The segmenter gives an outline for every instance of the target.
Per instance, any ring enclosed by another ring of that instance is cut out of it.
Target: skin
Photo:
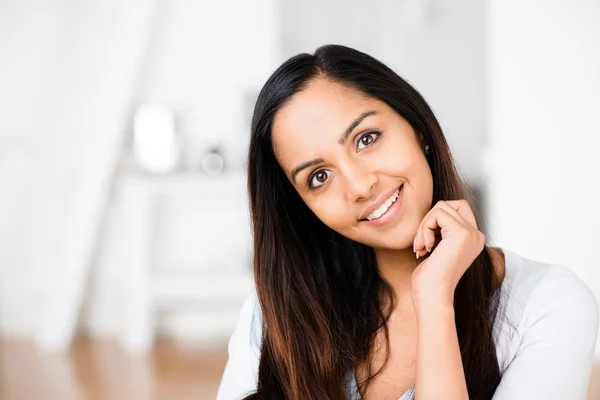
[[[381,276],[391,284],[396,304],[388,324],[390,339],[390,358],[384,370],[369,386],[365,399],[396,399],[415,383],[417,397],[422,400],[442,398],[451,399],[468,399],[454,319],[453,296],[458,281],[483,248],[485,238],[477,228],[470,206],[465,200],[445,201],[432,205],[433,179],[423,148],[422,137],[414,131],[409,123],[384,102],[366,96],[354,89],[326,79],[317,78],[279,110],[275,117],[272,132],[274,149],[278,162],[305,203],[327,226],[344,236],[374,248]],[[394,219],[384,226],[372,226],[359,220],[369,205],[403,183],[402,205]],[[365,118],[351,131],[343,145],[339,143],[341,134],[360,116],[367,112],[375,112]],[[382,337],[376,337],[374,369],[383,363]],[[319,157],[324,160],[302,170],[292,179],[292,171],[301,164]],[[503,255],[494,248],[497,271],[503,270]],[[368,372],[367,366],[358,366],[357,375],[360,381]],[[316,187],[309,191],[309,181]]]
[[[433,187],[432,176],[425,157],[412,127],[386,104],[376,99],[367,98],[356,91],[322,79],[310,83],[305,90],[299,93],[275,115],[272,133],[276,157],[292,183],[305,203],[327,226],[346,237],[374,248],[382,274],[397,285],[395,292],[403,294],[410,290],[411,275],[416,266],[415,254],[411,248],[418,225],[431,206]],[[404,182],[404,204],[394,223],[384,227],[371,227],[358,221],[366,208],[387,191],[398,187]],[[361,113],[372,110],[379,114],[365,118],[354,130],[343,147],[338,142],[340,135]],[[304,170],[297,174],[295,184],[291,181],[290,173],[297,165],[317,157],[323,157],[327,162]],[[312,180],[319,188],[312,192],[308,190],[307,181],[310,174],[321,169],[323,174]],[[379,137],[370,134],[363,140],[370,144],[359,143],[360,136],[375,129],[383,133]]]

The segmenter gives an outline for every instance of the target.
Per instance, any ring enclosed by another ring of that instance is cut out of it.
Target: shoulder
[[[514,253],[507,252],[507,281],[502,285],[503,299],[507,300],[507,311],[511,324],[502,324],[497,349],[503,377],[494,395],[494,400],[521,398],[561,399],[565,398],[584,399],[593,363],[598,329],[599,311],[598,303],[590,288],[569,268],[560,264],[552,264],[531,260]],[[517,335],[509,337],[510,326],[515,326]]]
[[[580,335],[596,334],[598,327],[599,309],[597,300],[589,287],[571,270],[565,266],[559,264],[551,265],[530,294],[526,309],[529,320],[529,325],[546,316],[552,316],[557,320],[566,324],[574,324],[570,327],[565,326],[565,330],[579,329]],[[572,339],[577,339],[575,335]]]
[[[234,330],[230,337],[228,345],[228,358],[217,394],[217,400],[239,399],[256,390],[257,384],[260,355],[261,326],[262,320],[257,297],[254,290],[243,302]]]
[[[529,313],[542,314],[549,312],[569,309],[569,313],[589,317],[592,322],[598,319],[598,302],[588,285],[574,272],[566,266],[561,264],[553,264],[536,261],[521,257],[521,261],[516,279],[513,284],[525,302],[525,308]],[[570,308],[577,306],[575,310]]]
[[[257,353],[260,349],[262,333],[262,313],[257,295],[255,290],[253,290],[245,299],[241,308],[237,323],[230,345],[236,345],[241,343],[244,347],[250,347]]]
[[[262,340],[262,324],[263,320],[262,316],[262,312],[258,298],[255,291],[249,297],[249,301],[251,305],[251,329],[250,333],[251,339],[252,344],[258,349],[260,349]]]
[[[528,259],[512,252],[511,256],[513,264],[509,266],[513,275],[508,284],[512,290],[508,295],[513,309],[518,307],[520,316],[519,326],[521,333],[529,335],[529,340],[537,340],[530,335],[541,335],[558,341],[567,340],[575,345],[586,346],[594,346],[598,329],[599,315],[599,308],[597,300],[590,288],[569,268],[561,264],[551,264]]]

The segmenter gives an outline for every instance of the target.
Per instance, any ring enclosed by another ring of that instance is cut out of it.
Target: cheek
[[[417,179],[420,172],[423,167],[422,162],[424,161],[419,158],[418,147],[396,135],[390,139],[370,155],[370,165],[374,168],[385,174],[389,174],[401,176],[407,179],[413,178]]]
[[[321,203],[314,205],[312,209],[316,216],[326,225],[330,228],[337,231],[342,230],[350,223],[349,213],[343,205],[333,200],[326,200]]]

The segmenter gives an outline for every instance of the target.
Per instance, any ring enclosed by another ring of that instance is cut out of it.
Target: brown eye
[[[370,135],[366,135],[361,138],[361,143],[364,144],[368,145],[369,144],[373,141],[372,137]]]
[[[325,172],[328,170],[320,170],[311,175],[309,179],[309,181],[308,185],[310,190],[312,190],[317,188],[321,186],[326,182],[328,178],[328,174]]]
[[[360,137],[358,145],[362,144],[366,147],[370,145],[377,140],[379,135],[380,135],[380,132],[376,131],[372,131],[367,133]]]
[[[323,183],[324,183],[327,177],[327,175],[322,171],[321,171],[315,175],[315,179],[316,178],[318,182]]]

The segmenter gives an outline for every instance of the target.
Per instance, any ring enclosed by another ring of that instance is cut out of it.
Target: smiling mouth
[[[366,222],[370,221],[375,220],[380,218],[378,217],[371,220],[368,219],[368,216],[367,218],[361,219],[360,218],[359,222],[368,221]],[[404,183],[403,183],[399,186],[398,190],[401,192],[403,189]],[[393,204],[388,207],[384,214],[381,214],[381,216],[383,215],[389,211],[389,207],[390,209],[393,205]]]

